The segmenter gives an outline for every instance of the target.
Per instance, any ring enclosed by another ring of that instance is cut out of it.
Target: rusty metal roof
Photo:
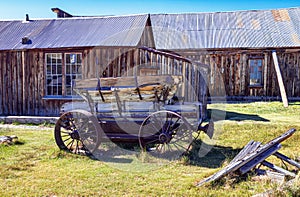
[[[137,15],[113,17],[87,17],[75,18],[53,19],[34,20],[26,21],[19,21],[15,20],[11,21],[0,21],[0,50],[23,49],[48,48],[78,47],[101,46],[137,46],[140,40],[149,16],[147,14],[143,15]],[[25,39],[23,45],[22,42],[22,38]]]
[[[170,50],[179,49],[214,49],[237,48],[269,48],[292,47],[300,47],[300,8],[289,8],[287,9],[242,11],[230,12],[198,13],[176,14],[151,14],[150,16],[156,48]],[[48,48],[80,47],[99,46],[137,46],[139,42],[149,17],[146,13],[142,15],[104,17],[83,17],[56,19],[49,19],[25,21],[0,21],[0,50],[23,49]],[[25,44],[22,44],[22,38],[25,38]]]
[[[195,49],[250,48],[296,47],[300,47],[300,8],[288,8],[290,9],[267,10],[240,11],[232,12],[199,13],[179,14],[154,14],[150,16],[153,28],[155,44],[157,49]]]

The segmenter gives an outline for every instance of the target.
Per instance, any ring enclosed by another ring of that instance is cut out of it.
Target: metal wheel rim
[[[55,130],[55,137],[56,143],[60,149],[68,151],[77,154],[89,154],[94,152],[98,147],[100,143],[100,139],[99,132],[101,128],[96,117],[88,111],[82,110],[72,110],[72,111],[64,113],[59,119],[56,123]]]
[[[140,127],[139,132],[139,142],[140,146],[143,151],[147,151],[150,155],[155,157],[170,161],[178,159],[184,153],[189,149],[193,139],[191,127],[189,123],[185,119],[177,113],[170,111],[159,111],[151,114],[144,120]],[[148,135],[146,129],[151,130],[150,126],[153,130],[157,130],[156,133],[152,132]],[[149,137],[156,136],[157,138],[149,141],[145,140],[149,135]],[[155,123],[155,119],[160,123]],[[163,135],[163,140],[160,139]]]

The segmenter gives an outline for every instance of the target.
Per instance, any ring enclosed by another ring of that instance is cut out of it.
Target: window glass
[[[63,69],[63,53],[46,53],[46,92],[47,96],[66,96],[75,95],[75,92],[72,91],[72,85],[75,79],[82,79],[82,57],[81,53],[64,53],[64,61],[65,69]],[[65,90],[63,93],[63,89]]]
[[[75,79],[81,79],[82,77],[82,57],[81,53],[67,53],[69,54],[65,54],[66,72],[66,95],[75,95],[77,94],[73,91],[72,90],[72,86],[74,83]]]
[[[46,54],[46,78],[47,80],[46,85],[47,95],[53,95],[57,96],[58,95],[62,95],[62,79],[63,75],[62,70],[62,62],[61,57],[62,59],[62,54],[58,53],[50,53]]]
[[[250,59],[249,63],[250,65],[250,85],[260,85],[264,84],[262,82],[262,70],[263,60],[261,59]]]

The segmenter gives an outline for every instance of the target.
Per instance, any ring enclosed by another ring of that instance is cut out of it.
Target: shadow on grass
[[[186,156],[187,156],[189,160],[189,164],[192,165],[204,167],[209,168],[217,168],[221,167],[224,163],[224,162],[228,163],[242,150],[240,149],[233,149],[232,147],[216,146],[208,145],[203,142],[199,139],[196,139],[192,144],[192,149],[188,152]]]
[[[235,112],[227,111],[216,109],[209,109],[208,112],[208,118],[213,120],[214,121],[229,120],[238,121],[249,120],[258,121],[269,122],[270,120],[263,118],[257,115],[240,113]]]
[[[209,145],[205,143],[200,139],[195,139],[192,143],[190,151],[187,152],[183,155],[187,160],[184,162],[188,165],[192,165],[204,167],[209,168],[218,168],[222,166],[225,162],[229,163],[240,151],[242,149],[234,149],[231,147],[218,146],[214,145]],[[110,163],[119,163],[128,164],[132,162],[134,158],[141,154],[141,150],[137,144],[117,144],[117,145],[108,149],[104,150],[96,150],[93,155],[89,155],[91,159],[105,162]]]

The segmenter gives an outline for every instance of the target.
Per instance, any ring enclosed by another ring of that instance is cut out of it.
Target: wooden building
[[[262,100],[279,99],[283,98],[280,89],[280,74],[285,88],[286,95],[290,100],[295,99],[300,99],[300,8],[290,8],[286,9],[241,11],[231,12],[199,13],[179,14],[159,14],[151,15],[151,20],[156,48],[160,50],[166,50],[175,52],[183,56],[210,66],[210,74],[208,82],[209,89],[209,93],[211,97],[225,96],[229,99],[239,100],[250,99]],[[277,66],[280,73],[276,71],[276,64],[273,62],[278,62]]]
[[[172,74],[181,74],[186,73],[186,78],[191,81],[191,85],[197,87],[196,96],[206,106],[206,86],[199,69],[199,64],[194,63],[187,59],[176,55],[155,50],[155,45],[149,15],[139,15],[108,17],[80,17],[72,18],[68,14],[68,18],[32,20],[27,16],[25,21],[0,21],[0,115],[32,115],[57,116],[63,103],[81,99],[72,90],[73,80],[97,77],[116,77],[137,75]],[[185,101],[197,99],[190,96]],[[199,70],[198,75],[191,74]],[[185,91],[192,91],[186,87]],[[185,95],[194,95],[189,92]]]
[[[0,115],[58,115],[60,107],[63,103],[76,99],[72,91],[72,81],[79,78],[163,74],[175,74],[179,72],[185,72],[190,81],[197,91],[196,95],[205,105],[206,101],[206,84],[208,88],[208,96],[213,97],[223,97],[242,100],[250,98],[260,100],[281,99],[285,92],[288,99],[300,99],[300,8],[290,8],[286,9],[271,10],[177,14],[152,14],[104,17],[74,17],[70,14],[58,14],[59,18],[32,20],[27,16],[25,20],[16,20],[0,21]],[[195,71],[201,70],[204,64],[208,65],[210,72],[202,71],[202,76],[207,75],[209,79],[204,82],[204,78],[193,80]],[[189,68],[185,71],[181,68]]]

